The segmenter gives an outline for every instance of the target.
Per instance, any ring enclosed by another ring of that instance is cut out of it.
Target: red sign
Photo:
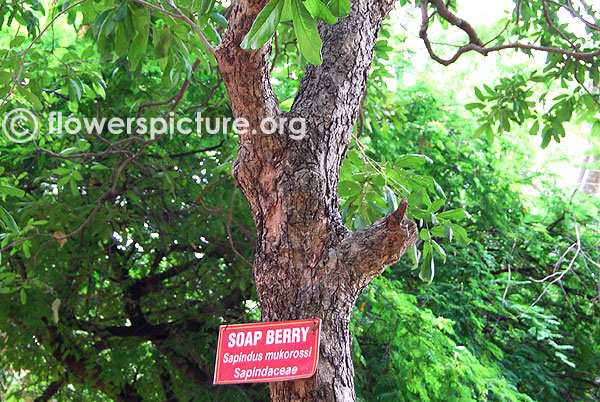
[[[220,326],[215,371],[214,384],[223,384],[265,382],[293,380],[311,377],[315,373],[318,361],[320,333],[320,319]]]

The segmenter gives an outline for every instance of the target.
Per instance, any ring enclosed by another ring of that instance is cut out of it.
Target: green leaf
[[[435,201],[434,201],[428,209],[429,212],[434,212],[438,211],[441,207],[445,205],[446,201],[445,199],[439,199]]]
[[[338,185],[338,192],[340,197],[347,199],[353,196],[360,194],[362,191],[362,185],[356,181],[348,180],[342,180]]]
[[[203,16],[209,13],[212,9],[214,5],[215,0],[200,0],[200,5],[198,9],[198,16],[202,17]]]
[[[566,133],[563,126],[561,122],[558,121],[558,119],[552,119],[551,122],[552,128],[555,134],[555,135],[559,135],[563,137],[567,134]]]
[[[383,215],[387,215],[388,213],[388,211],[386,209],[381,207],[373,202],[369,200],[366,201],[378,212]]]
[[[478,87],[474,87],[474,89],[476,96],[479,100],[484,101],[485,99],[484,95]]]
[[[103,33],[105,38],[108,38],[112,33],[117,22],[115,18],[114,17],[112,18],[107,20],[103,26],[102,33]]]
[[[258,50],[272,37],[280,21],[284,0],[271,0],[259,14],[253,24],[250,30],[240,45],[241,48],[247,50]]]
[[[363,228],[368,226],[369,224],[366,218],[362,215],[358,214],[354,219],[354,226],[356,230],[359,230]]]
[[[69,77],[69,81],[74,91],[77,98],[77,100],[81,100],[81,90],[78,84],[74,79],[70,78]]]
[[[292,2],[291,0],[283,0],[284,5],[283,5],[281,17],[280,22],[284,22],[293,20],[292,19],[292,10],[291,6]]]
[[[431,253],[429,253],[426,258],[424,258],[421,264],[419,275],[420,279],[428,284],[430,284],[433,280],[435,272],[435,266],[433,257]]]
[[[23,190],[10,186],[4,185],[0,185],[0,193],[2,193],[19,198],[23,197],[25,193]]]
[[[26,292],[24,288],[21,288],[19,294],[20,292],[20,300],[23,305],[25,305],[27,301],[27,296]]]
[[[411,168],[423,165],[427,163],[433,163],[433,161],[428,157],[424,155],[416,154],[410,155],[404,155],[398,158],[395,163],[396,167]]]
[[[5,223],[7,227],[11,229],[18,234],[20,234],[20,231],[14,219],[11,215],[4,207],[0,205],[0,220],[1,220]]]
[[[469,103],[465,105],[466,110],[481,109],[485,108],[485,104],[477,102],[472,102],[474,103]]]
[[[443,262],[445,263],[446,259],[447,256],[445,251],[435,240],[431,240],[433,247],[443,258]]]
[[[471,217],[470,216],[465,210],[461,209],[454,209],[437,214],[438,219],[439,218],[448,219],[459,220],[467,218]]]
[[[149,25],[148,25],[144,25],[138,33],[132,42],[128,56],[130,61],[130,71],[136,70],[140,62],[145,55],[148,43],[149,33]],[[149,24],[149,14],[148,16],[148,24]]]
[[[222,15],[216,12],[211,12],[211,14],[210,14],[212,19],[224,27],[226,27],[228,23],[227,19]]]
[[[73,177],[76,181],[80,181],[83,180],[83,177],[79,171],[75,170],[73,171],[72,172]]]
[[[542,135],[543,139],[541,145],[542,148],[546,148],[549,144],[552,137],[552,133],[549,127],[547,125],[542,132]]]
[[[431,234],[437,237],[444,237],[445,233],[445,227],[443,226],[436,226],[432,228],[431,227],[430,232]]]
[[[128,7],[127,9],[127,4],[128,0],[123,0],[117,9],[115,13],[114,20],[116,22],[120,22],[124,20],[127,15]]]
[[[351,9],[350,4],[350,0],[331,0],[328,4],[329,9],[330,9],[333,14],[334,15],[341,18],[346,16],[350,13]]]
[[[560,123],[561,122],[566,122],[570,121],[571,117],[572,117],[573,109],[572,103],[569,101],[565,101],[567,102],[564,102],[557,117]]]
[[[485,133],[487,135],[493,131],[489,122],[487,122],[483,124],[475,131],[474,136],[474,138],[479,138],[481,135]]]
[[[417,256],[417,249],[416,245],[414,245],[408,249],[407,253],[413,263],[413,265],[411,269],[416,269],[418,268],[418,264],[419,262]]]
[[[77,197],[80,195],[77,187],[76,182],[73,177],[74,176],[70,176],[69,182],[71,191],[74,196]]]
[[[89,25],[93,23],[96,16],[96,13],[94,7],[94,2],[92,1],[85,1],[81,6],[82,13],[83,15],[82,24],[85,25]]]
[[[115,31],[114,42],[115,52],[117,56],[121,57],[125,55],[129,49],[130,42],[131,38],[127,35],[125,27],[122,23],[116,27]]]
[[[0,85],[5,85],[11,82],[13,78],[12,73],[4,71],[0,71]]]
[[[113,9],[108,9],[98,16],[92,26],[92,30],[94,35],[94,37],[98,39],[105,23],[108,17],[113,11]]]
[[[301,0],[293,0],[292,11],[294,30],[296,34],[299,49],[301,53],[306,59],[309,62],[314,65],[322,65],[321,52],[322,42],[317,29],[317,24],[315,18],[312,17],[304,5]]]
[[[13,48],[17,47],[24,43],[26,39],[26,37],[22,35],[20,35],[16,37],[10,42],[10,47]]]
[[[157,59],[161,59],[167,56],[169,51],[171,40],[170,30],[166,29],[162,32],[161,36],[154,49],[154,57]]]
[[[385,186],[383,196],[386,203],[387,209],[388,207],[387,213],[388,215],[395,211],[398,207],[398,203],[397,198],[394,192],[387,186]]]
[[[336,23],[338,20],[321,0],[305,0],[303,3],[311,15],[325,22],[330,25]]]
[[[539,130],[539,126],[540,126],[538,119],[537,121],[536,119],[529,131],[529,134],[533,135],[537,135]]]
[[[591,134],[593,137],[597,137],[600,136],[600,120],[596,120],[593,124],[591,130]]]
[[[43,106],[39,99],[39,97],[30,91],[22,87],[18,86],[17,85],[17,89],[22,96],[29,102],[31,103],[34,108],[34,109],[38,111],[43,109]]]
[[[469,239],[466,231],[462,226],[455,224],[451,224],[449,225],[452,230],[452,231],[458,240],[458,241],[466,244],[470,243],[470,239]]]

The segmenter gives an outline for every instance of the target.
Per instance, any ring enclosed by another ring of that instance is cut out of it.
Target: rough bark
[[[256,52],[245,52],[238,46],[266,1],[237,0],[233,6],[227,33],[216,55],[229,95],[235,117],[245,117],[251,124],[250,130],[240,136],[239,152],[232,173],[249,203],[257,229],[257,245],[254,270],[262,316],[264,321],[312,318],[322,318],[320,358],[316,376],[308,380],[271,383],[271,399],[275,401],[355,401],[349,325],[352,308],[357,298],[369,282],[402,255],[417,239],[416,225],[405,218],[406,201],[392,214],[357,232],[351,232],[343,225],[339,209],[338,191],[339,167],[345,155],[358,114],[361,95],[364,91],[378,33],[392,3],[370,0],[352,1],[352,14],[331,26],[319,25],[323,42],[323,65],[308,67],[291,111],[287,114],[281,111],[270,83],[269,70],[270,45]],[[307,120],[308,137],[302,140],[293,140],[287,131],[271,135],[252,134],[253,129],[260,133],[259,121],[268,117],[301,117]]]

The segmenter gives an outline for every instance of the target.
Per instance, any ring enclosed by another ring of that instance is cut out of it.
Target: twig
[[[566,34],[557,27],[552,20],[549,13],[547,5],[547,0],[542,0],[543,10],[544,15],[545,19],[552,29],[559,34],[559,36],[569,43],[573,49],[577,49],[577,47],[566,35]]]
[[[485,47],[471,25],[465,21],[457,17],[446,8],[442,1],[438,0],[422,0],[419,4],[422,15],[422,21],[419,36],[423,41],[430,57],[434,60],[443,65],[447,66],[453,63],[466,52],[475,51],[485,56],[492,52],[508,49],[535,50],[541,51],[553,54],[560,54],[578,60],[583,60],[592,58],[600,55],[600,49],[588,52],[581,52],[554,47],[529,44],[517,42],[489,47]],[[432,3],[441,17],[465,32],[469,37],[469,43],[460,47],[453,56],[447,59],[442,58],[434,52],[430,41],[427,35],[430,19],[427,8],[428,3]]]
[[[180,16],[165,9],[152,4],[147,2],[143,0],[133,0],[133,1],[143,5],[154,10],[159,11],[176,19],[181,19]]]
[[[565,9],[570,13],[573,18],[577,18],[587,26],[592,29],[598,31],[600,31],[600,26],[590,22],[585,19],[578,13],[572,8],[565,4],[560,3],[554,0],[546,0]]]
[[[228,176],[224,176],[214,182],[207,185],[202,190],[200,194],[194,202],[187,208],[180,211],[180,214],[184,214],[191,213],[199,204],[203,210],[208,213],[227,215],[227,212],[218,208],[210,208],[204,203],[203,199],[207,192],[214,187],[215,187],[230,177],[229,174]],[[231,219],[231,222],[243,233],[250,239],[255,235],[249,231],[249,230],[235,220]]]
[[[204,204],[203,199],[207,191],[225,181],[230,176],[223,176],[214,182],[209,184],[203,188],[200,194],[197,198],[191,205],[191,206],[181,211],[181,213],[186,213],[190,212],[195,209],[197,205],[200,205],[206,212],[211,213],[218,213],[222,212],[222,210],[209,208]]]
[[[168,4],[178,13],[174,13],[163,8],[150,3],[143,0],[132,0],[135,2],[157,11],[161,12],[173,18],[181,20],[189,24],[199,37],[210,53],[214,53],[214,48],[203,35],[199,27],[195,23],[179,10],[179,8],[174,4],[172,0]]]
[[[509,261],[508,266],[508,274],[507,283],[502,299],[503,303],[505,303],[508,292],[510,286],[511,276],[511,265]],[[516,238],[513,242],[513,244],[510,255],[511,259],[514,252],[517,242]]]
[[[215,150],[223,146],[224,142],[225,141],[221,141],[219,144],[214,146],[196,150],[189,151],[177,154],[169,154],[170,159],[171,158],[176,158],[188,156],[196,154],[210,151]]]
[[[274,37],[274,43],[275,51],[272,62],[270,70],[270,73],[272,73],[274,68],[275,68],[276,62],[280,53],[279,48],[278,39],[278,35],[276,30]]]
[[[561,258],[557,264],[560,264],[564,256],[574,248],[576,249],[575,254],[571,260],[569,266],[562,272],[558,272],[547,277],[544,280],[548,279],[559,274],[558,276],[545,286],[541,294],[537,298],[524,312],[520,313],[517,317],[518,318],[524,315],[539,302],[546,293],[551,286],[562,279],[572,268],[576,260],[580,253],[581,249],[581,243],[579,231],[577,224],[575,221],[576,243],[569,248]]]
[[[180,19],[188,23],[194,30],[210,53],[214,54],[215,52],[214,48],[210,43],[205,37],[199,28],[195,23],[179,10],[172,0],[169,0],[169,5],[180,14],[179,19]]]
[[[516,9],[517,16],[516,21],[516,25],[518,25],[520,21],[522,5],[522,1],[524,0],[519,0]]]
[[[217,89],[220,87],[222,80],[219,80],[219,81],[216,85],[212,87],[207,87],[206,85],[204,86],[210,90],[209,94],[205,101],[198,105],[194,105],[187,108],[182,112],[186,113],[186,114],[193,110],[196,110],[202,108],[207,105],[214,95]]]

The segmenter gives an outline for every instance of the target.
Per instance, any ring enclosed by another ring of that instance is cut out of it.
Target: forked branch
[[[341,247],[343,261],[358,275],[360,284],[366,284],[390,265],[398,261],[401,257],[416,241],[418,232],[416,224],[405,217],[406,210],[408,205],[407,200],[403,199],[393,213],[358,231],[354,232],[343,241]]]
[[[422,21],[419,36],[423,41],[430,57],[437,62],[446,66],[455,62],[465,53],[471,51],[475,51],[485,56],[492,52],[508,49],[535,50],[553,54],[560,54],[578,60],[584,60],[593,58],[600,55],[600,49],[592,51],[580,51],[576,49],[569,50],[558,47],[538,45],[516,42],[487,47],[480,39],[472,25],[465,21],[459,18],[449,10],[443,0],[421,0],[419,6],[422,16]],[[430,16],[428,10],[429,3],[434,7],[439,16],[454,26],[465,32],[469,38],[469,42],[459,47],[457,51],[449,58],[444,58],[435,53],[427,33],[430,23]],[[552,22],[546,10],[546,17],[552,28],[559,32],[560,36],[568,42],[572,48],[575,46],[573,42],[565,37],[564,33],[557,28]]]

